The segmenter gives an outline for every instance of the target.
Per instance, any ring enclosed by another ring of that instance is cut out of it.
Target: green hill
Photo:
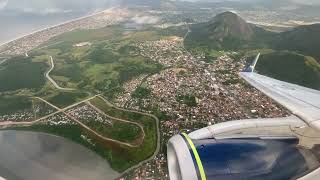
[[[217,15],[213,20],[209,21],[206,27],[208,32],[211,33],[209,37],[211,39],[219,40],[221,41],[225,38],[232,37],[243,40],[248,40],[252,39],[254,34],[254,30],[253,26],[247,23],[242,18],[231,12],[224,12],[224,13]]]
[[[320,24],[299,27],[290,31],[280,33],[270,32],[256,26],[248,23],[236,14],[230,12],[226,12],[218,15],[210,21],[205,23],[195,24],[190,27],[191,31],[185,39],[185,47],[192,52],[201,52],[209,56],[215,51],[224,50],[243,51],[248,52],[249,50],[262,49],[271,49],[271,52],[261,56],[257,69],[262,74],[282,80],[293,83],[320,90],[320,64],[318,63],[320,59],[320,36],[318,35],[320,31]],[[318,62],[313,58],[314,56],[318,61]]]
[[[319,52],[320,44],[320,24],[312,24],[314,25],[302,26],[298,27],[290,31],[285,32],[281,33],[275,37],[273,42],[274,42],[272,46],[276,49],[282,49],[294,51],[317,58],[318,62],[320,62],[320,50]]]
[[[195,24],[190,27],[191,31],[185,40],[185,47],[190,50],[197,49],[231,50],[242,50],[266,48],[271,49],[295,51],[302,54],[315,57],[318,62],[320,62],[320,38],[319,34],[320,30],[320,24],[301,26],[289,31],[278,33],[268,31],[247,22],[237,15],[231,12],[225,12],[218,15],[208,22]]]
[[[195,24],[190,27],[191,31],[185,40],[185,45],[190,51],[194,48],[212,49],[219,50],[235,50],[255,48],[258,47],[260,48],[269,47],[264,43],[274,35],[274,34],[256,26],[248,23],[237,15],[231,12],[225,12],[218,15],[210,21],[205,23]]]
[[[279,52],[274,52],[267,54],[262,55],[259,60],[256,69],[259,73],[277,79],[284,81],[289,82],[311,88],[320,90],[320,65],[313,57],[306,56],[292,52],[284,51]]]

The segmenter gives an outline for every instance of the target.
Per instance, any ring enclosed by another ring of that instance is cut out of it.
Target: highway
[[[49,75],[52,70],[53,70],[55,66],[54,65],[53,57],[51,55],[50,58],[50,63],[51,67],[47,72],[45,76],[46,76],[46,77],[54,86],[55,87],[60,90],[65,91],[73,91],[76,89],[68,88],[63,88],[58,85],[50,76],[51,75]]]

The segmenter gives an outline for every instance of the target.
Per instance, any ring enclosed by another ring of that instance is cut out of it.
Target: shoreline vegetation
[[[129,34],[125,34],[122,25],[115,25],[102,28],[89,30],[77,30],[59,35],[53,38],[28,53],[29,57],[14,57],[23,60],[27,58],[31,63],[36,63],[41,64],[46,67],[42,72],[36,75],[30,73],[30,76],[40,78],[47,81],[43,85],[36,88],[28,89],[18,86],[13,87],[10,91],[0,91],[1,94],[6,94],[6,97],[23,97],[27,98],[38,97],[48,102],[47,104],[64,110],[56,114],[58,118],[66,118],[64,114],[72,104],[80,102],[84,103],[86,98],[95,94],[102,94],[112,100],[115,94],[120,93],[122,84],[142,74],[153,74],[161,71],[162,66],[159,64],[134,53],[134,44],[138,42],[143,38],[144,40],[153,39],[160,39],[161,36],[154,31],[147,30],[143,32],[133,32]],[[87,101],[98,108],[104,113],[110,117],[132,122],[132,124],[118,121],[109,127],[102,127],[102,123],[83,123],[96,132],[123,142],[124,144],[120,144],[102,139],[95,134],[75,123],[67,124],[50,124],[48,118],[42,119],[39,122],[22,124],[10,127],[4,122],[4,130],[19,130],[48,133],[66,138],[83,145],[95,152],[107,160],[112,168],[117,171],[123,173],[153,158],[158,152],[160,148],[160,144],[159,121],[157,117],[149,114],[117,108],[100,97]],[[65,89],[58,89],[51,84],[45,77],[46,73],[51,68],[50,77],[61,87]],[[22,107],[16,107],[22,112],[30,107],[30,103]],[[54,68],[47,62],[51,55],[54,59]],[[79,47],[74,45],[85,41],[91,44]],[[7,68],[13,61],[6,61],[1,68]],[[68,88],[79,89],[75,91],[63,91]],[[132,148],[124,143],[129,143],[136,144]],[[18,80],[23,82],[23,76]],[[112,131],[107,132],[108,128]],[[137,125],[141,125],[142,129]],[[11,106],[18,105],[17,103]]]
[[[107,160],[112,168],[120,173],[137,164],[151,157],[156,154],[159,148],[158,145],[158,139],[157,128],[158,119],[154,116],[132,111],[119,109],[111,104],[101,97],[97,97],[89,102],[101,109],[103,112],[112,117],[124,119],[141,124],[145,132],[145,136],[142,144],[135,147],[130,147],[111,142],[106,142],[90,132],[76,124],[49,125],[45,120],[36,123],[30,126],[12,127],[6,128],[1,130],[12,130],[29,131],[45,133],[60,136],[68,139],[85,146]],[[128,132],[117,132],[120,136]]]

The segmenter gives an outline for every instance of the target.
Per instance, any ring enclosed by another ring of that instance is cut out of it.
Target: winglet
[[[254,60],[244,71],[245,72],[254,72],[255,67],[259,59],[260,55],[260,53],[258,53],[258,54]]]

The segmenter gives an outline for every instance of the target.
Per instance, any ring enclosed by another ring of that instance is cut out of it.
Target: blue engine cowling
[[[312,156],[312,152],[304,149],[299,149],[297,145],[298,139],[294,138],[282,139],[267,139],[253,138],[231,139],[211,139],[193,140],[183,135],[176,135],[169,140],[167,148],[169,174],[171,180],[195,180],[202,179],[225,180],[255,180],[260,179],[269,180],[278,180],[291,179],[302,174],[310,169],[305,159],[306,156]],[[205,172],[205,177],[201,176],[201,171]],[[196,160],[200,160],[201,164]]]

